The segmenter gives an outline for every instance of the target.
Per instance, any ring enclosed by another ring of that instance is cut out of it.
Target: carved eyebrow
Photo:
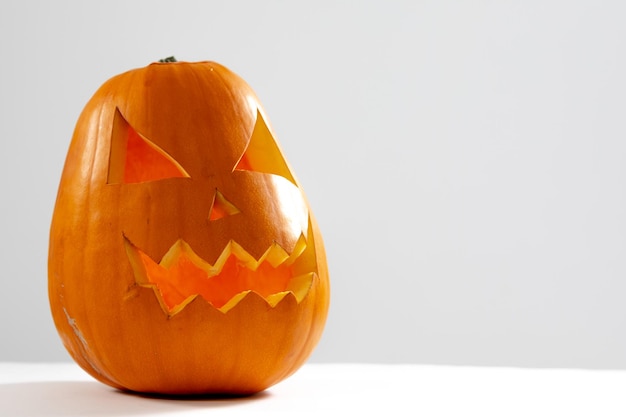
[[[248,171],[253,171],[274,174],[284,177],[297,186],[296,182],[286,162],[278,145],[261,114],[257,109],[257,115],[256,122],[251,137],[245,150],[233,170]]]
[[[116,107],[113,123],[109,161],[109,168],[107,180],[107,184],[136,183],[158,180],[168,178],[186,178],[191,177],[174,158],[161,148],[135,130],[124,117]]]

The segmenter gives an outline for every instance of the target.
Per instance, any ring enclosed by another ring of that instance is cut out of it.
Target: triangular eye
[[[213,221],[224,217],[240,213],[240,211],[234,204],[224,197],[224,195],[218,190],[216,190],[212,206],[211,207],[209,215],[209,220]]]
[[[120,111],[116,108],[113,124],[111,140],[111,150],[109,162],[109,169],[107,183],[111,184],[120,183],[136,183],[159,180],[167,178],[190,177],[181,165],[162,149],[139,133],[125,120]]]
[[[257,109],[257,117],[254,129],[247,147],[242,156],[235,166],[234,170],[244,170],[275,174],[284,177],[295,184],[295,181],[279,148],[276,142],[268,128],[260,112]]]

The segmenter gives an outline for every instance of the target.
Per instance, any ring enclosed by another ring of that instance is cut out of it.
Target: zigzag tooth
[[[225,263],[228,259],[230,256],[232,252],[232,241],[230,241],[224,248],[217,259],[216,259],[215,263],[212,268],[214,272],[210,275],[212,276],[218,274],[222,269]]]
[[[289,292],[293,293],[298,303],[302,301],[311,288],[313,281],[316,275],[313,271],[305,274],[294,277],[290,281],[286,290]]]
[[[301,234],[296,243],[292,252],[285,261],[284,260],[285,265],[290,265],[303,253],[307,246],[307,240],[304,234]]]
[[[190,254],[190,252],[193,252],[187,243],[180,239],[173,244],[163,256],[159,263],[162,267],[168,268],[175,264],[182,254]]]
[[[209,275],[220,271],[196,254],[191,247],[186,241],[179,239],[174,243],[163,257],[159,263],[159,265],[169,269],[173,265],[182,257],[185,257],[192,261],[196,266],[206,271]]]
[[[233,296],[228,302],[218,309],[220,312],[225,313],[234,307],[244,298],[250,293],[251,293],[251,290],[247,290],[239,293]]]
[[[259,264],[265,260],[266,261],[275,268],[281,264],[290,257],[286,250],[281,247],[278,243],[274,242],[267,250],[259,260]]]
[[[277,304],[284,299],[285,296],[291,292],[289,291],[282,291],[284,292],[275,293],[270,295],[265,298],[268,303],[272,308],[276,307]]]
[[[257,269],[261,262],[257,260],[250,254],[239,244],[231,240],[229,244],[230,248],[230,252],[236,256],[239,261],[243,263],[245,267],[253,271]]]
[[[190,303],[197,298],[201,298],[198,294],[194,294],[189,296],[184,300],[180,303],[175,306],[170,310],[162,299],[160,292],[155,288],[155,293],[161,306],[164,311],[168,312],[168,316],[171,317],[177,314],[185,308]]]

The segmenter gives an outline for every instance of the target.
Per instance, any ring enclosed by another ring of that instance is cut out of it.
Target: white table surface
[[[405,416],[525,416],[569,417],[574,416],[626,416],[626,371],[551,369],[533,369],[407,365],[342,364],[307,364],[291,377],[260,394],[243,399],[214,399],[204,398],[182,399],[151,398],[119,392],[95,381],[72,363],[0,363],[0,417],[39,416],[264,416],[341,415],[349,417],[366,415]]]

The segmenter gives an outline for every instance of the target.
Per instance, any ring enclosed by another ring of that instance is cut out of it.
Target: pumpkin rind
[[[193,63],[157,63],[116,76],[104,84],[88,102],[77,123],[65,163],[51,225],[48,268],[50,305],[54,321],[65,347],[77,363],[97,380],[123,390],[167,394],[231,393],[244,394],[261,391],[292,374],[306,361],[322,334],[329,306],[329,280],[321,233],[302,193],[308,222],[294,223],[292,208],[281,213],[280,196],[275,194],[276,175],[288,176],[294,187],[301,188],[288,165],[275,167],[274,172],[253,172],[250,164],[236,170],[255,131],[260,116],[267,124],[267,117],[250,87],[229,69],[212,62]],[[290,254],[306,243],[305,248],[290,259],[294,275],[313,273],[310,287],[280,295],[280,301],[273,302],[253,291],[245,292],[222,311],[200,296],[193,296],[173,314],[160,300],[158,287],[138,281],[127,251],[128,240],[157,262],[181,238],[202,258],[212,265],[228,242],[236,242],[252,257],[259,260],[272,244],[277,244]],[[121,114],[143,138],[158,138],[159,152],[167,152],[163,159],[181,162],[179,177],[124,183],[122,175],[110,176],[115,116]],[[236,207],[218,215],[208,215],[214,200],[226,201]],[[277,161],[271,158],[257,165],[272,170]],[[295,231],[294,225],[302,224],[302,232]]]

